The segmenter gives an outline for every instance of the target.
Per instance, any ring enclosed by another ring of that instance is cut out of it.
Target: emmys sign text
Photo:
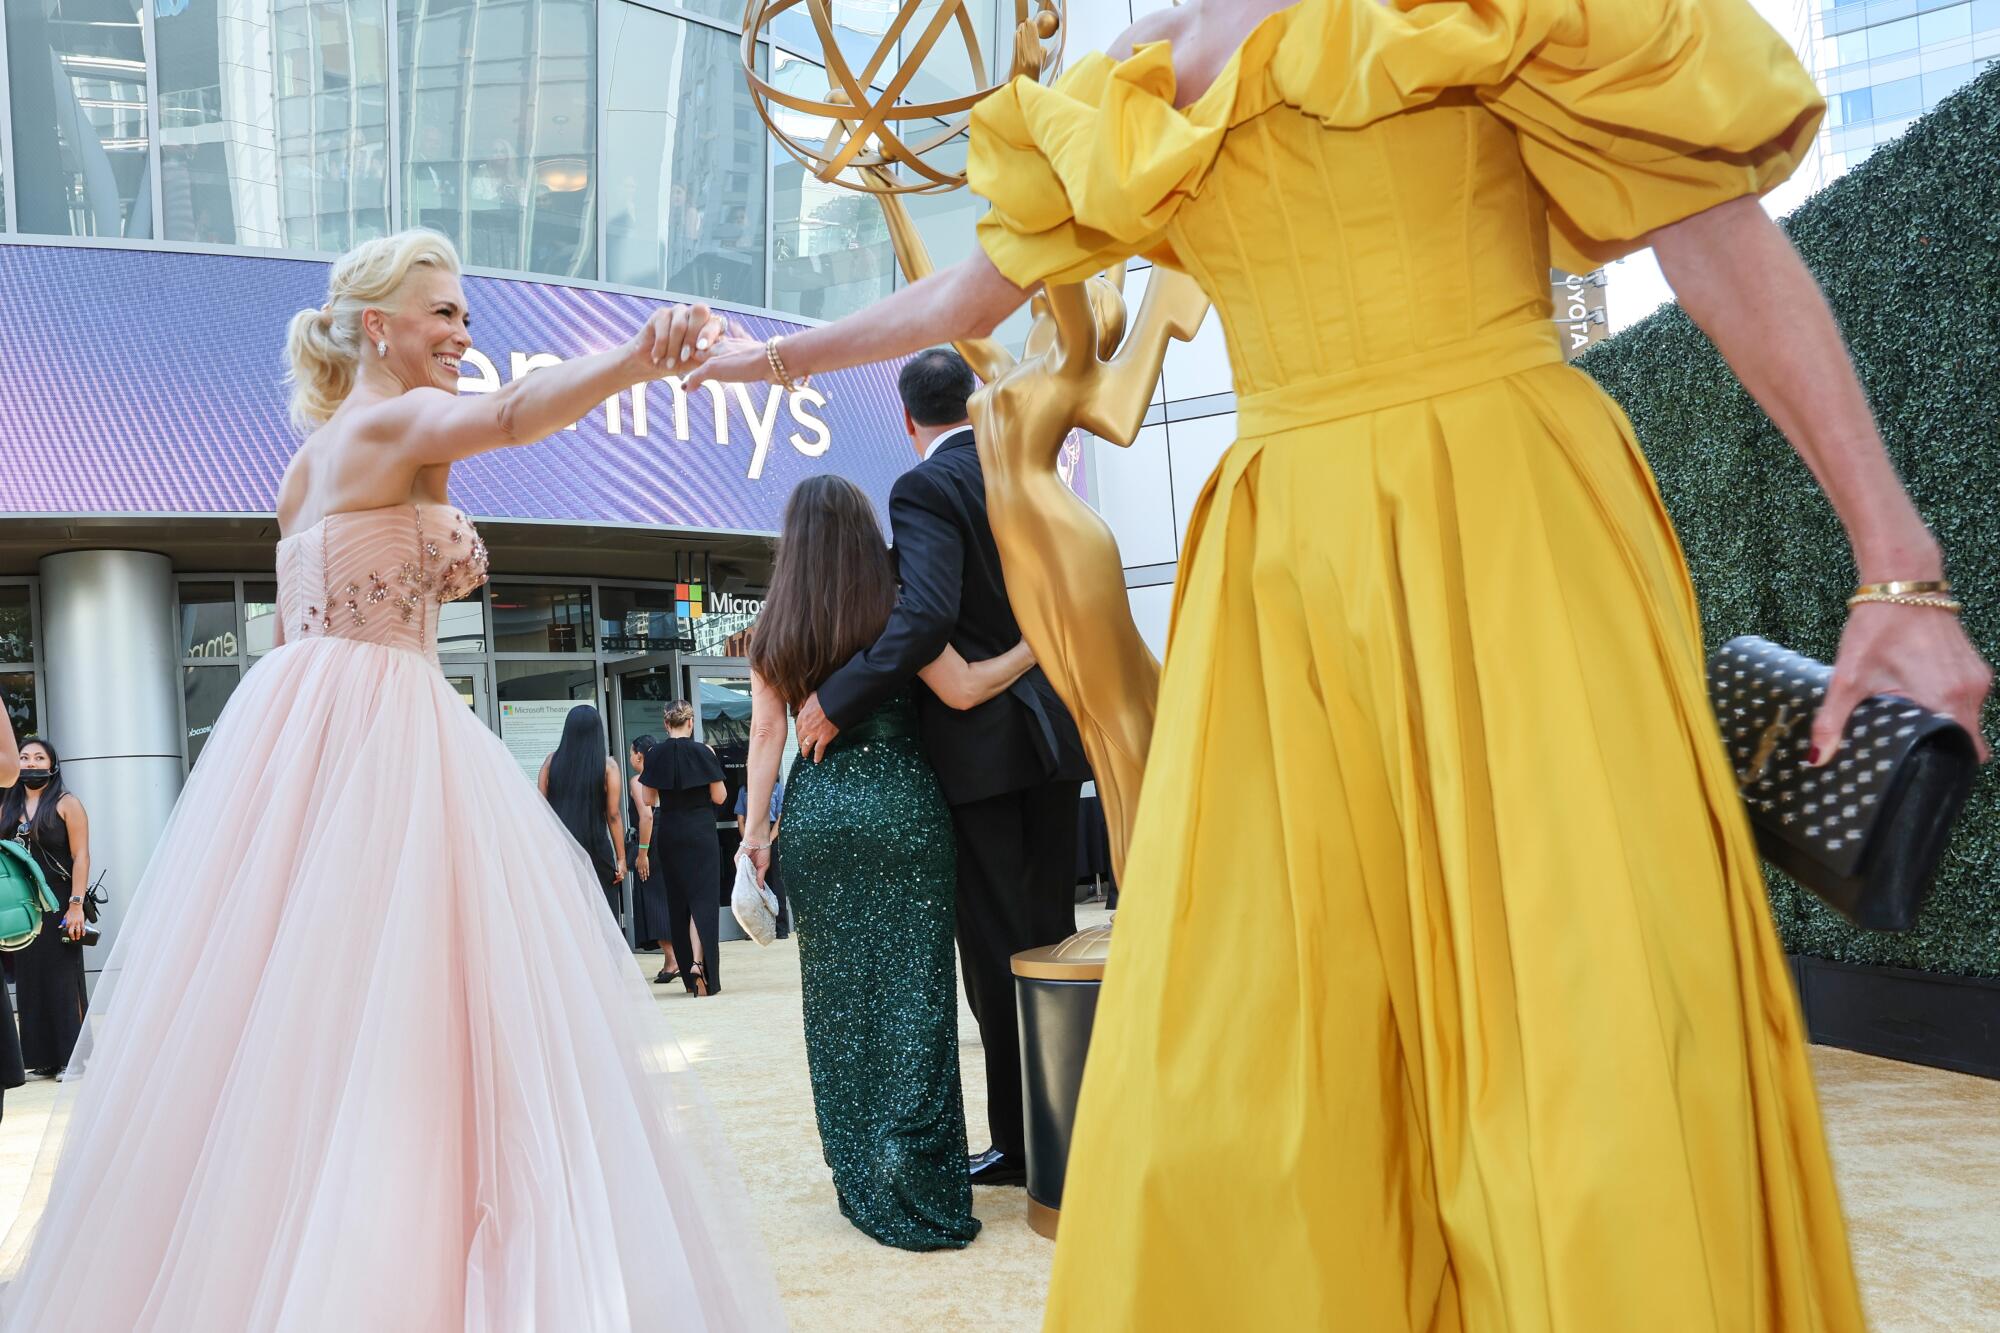
[[[181,250],[0,241],[0,448],[0,514],[268,516],[299,436],[288,423],[283,346],[290,316],[325,300],[324,261]],[[711,385],[691,393],[679,379],[661,379],[621,393],[546,442],[483,454],[453,467],[452,500],[479,518],[775,534],[792,486],[807,476],[833,471],[856,482],[884,512],[890,486],[912,463],[890,364],[827,375],[793,392],[765,385]],[[485,394],[567,359],[619,346],[670,298],[524,279],[469,274],[464,281],[477,339],[462,365],[461,393]],[[731,310],[731,318],[759,339],[801,327],[769,315]],[[103,310],[119,311],[116,357],[106,362]]]

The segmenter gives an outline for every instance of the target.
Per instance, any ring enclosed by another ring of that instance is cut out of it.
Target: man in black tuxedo
[[[918,682],[918,708],[923,745],[952,810],[957,837],[956,936],[969,1004],[979,1025],[985,1054],[992,1147],[969,1162],[974,1184],[1024,1184],[1025,1152],[1019,1035],[1010,959],[1018,951],[1059,942],[1073,933],[1079,787],[1089,773],[1076,726],[1039,667],[996,698],[968,711],[953,710]],[[949,644],[970,662],[998,656],[1020,641],[988,519],[981,466],[966,408],[977,379],[956,352],[936,348],[911,359],[898,378],[907,431],[922,462],[895,482],[890,501],[891,532],[902,585],[897,605],[879,639],[828,678],[800,712],[797,728],[803,754],[815,758],[840,729],[857,724],[916,677]]]

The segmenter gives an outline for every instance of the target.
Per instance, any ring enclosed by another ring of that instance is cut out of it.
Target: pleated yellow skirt
[[[1495,379],[1354,414],[1355,384],[1321,396],[1317,421],[1311,387],[1242,406],[1245,437],[1222,460],[1191,526],[1143,799],[1070,1158],[1047,1327],[1062,1330],[1747,1330],[1856,1329],[1863,1326],[1796,1007],[1746,824],[1706,701],[1698,618],[1676,540],[1626,420],[1583,374],[1552,363],[1514,371],[1488,356]],[[1380,379],[1422,391],[1423,367],[1398,366]]]

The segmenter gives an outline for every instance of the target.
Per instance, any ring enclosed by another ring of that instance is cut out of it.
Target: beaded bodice
[[[469,595],[487,580],[487,550],[464,513],[446,505],[418,504],[329,514],[311,527],[278,542],[277,571],[284,639],[288,642],[326,636],[435,654],[439,605]]]

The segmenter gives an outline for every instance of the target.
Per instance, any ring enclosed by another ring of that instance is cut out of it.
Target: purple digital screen
[[[283,343],[290,316],[325,300],[326,263],[312,260],[35,244],[0,244],[0,513],[66,515],[264,515],[273,513],[279,480],[298,440],[286,416]],[[716,386],[686,393],[675,380],[641,385],[540,444],[483,455],[453,467],[451,499],[477,517],[774,533],[791,487],[805,476],[832,471],[853,480],[883,509],[894,479],[914,463],[889,364],[826,375],[795,394],[768,385]],[[535,281],[467,276],[475,346],[463,365],[462,391],[497,388],[542,364],[615,346],[667,301]],[[749,333],[760,338],[801,326],[766,317],[739,316]]]

